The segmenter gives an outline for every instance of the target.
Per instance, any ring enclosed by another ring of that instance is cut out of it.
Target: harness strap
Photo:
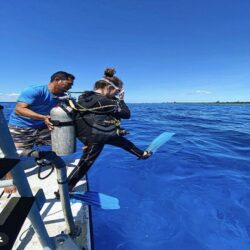
[[[51,120],[51,122],[54,126],[61,127],[66,126],[70,126],[74,125],[74,121],[60,122],[62,121],[56,120]]]
[[[76,108],[76,107],[73,101],[71,100],[69,100],[69,104],[71,108],[77,111],[84,112],[89,111],[89,112],[102,109],[104,108],[113,107],[115,108],[117,105],[111,104],[110,105],[106,105],[98,107],[90,108],[86,108],[80,105],[79,102],[77,105],[81,108]]]

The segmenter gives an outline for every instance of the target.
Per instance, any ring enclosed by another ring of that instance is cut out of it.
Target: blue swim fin
[[[74,200],[79,200],[85,203],[85,204],[92,205],[99,207],[100,207],[103,209],[118,209],[120,208],[119,201],[117,198],[101,193],[90,191],[88,192],[71,192],[70,195],[71,200],[74,202]]]
[[[171,139],[171,137],[176,133],[167,132],[163,132],[163,133],[156,137],[151,143],[146,150],[146,151],[154,153],[158,150],[157,149],[167,142],[167,141]]]

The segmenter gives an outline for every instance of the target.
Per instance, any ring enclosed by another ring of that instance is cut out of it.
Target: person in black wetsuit
[[[130,110],[124,101],[123,82],[118,77],[114,76],[115,70],[111,68],[105,70],[105,76],[100,80],[95,83],[94,91],[86,91],[79,97],[77,105],[79,111],[76,115],[76,133],[79,140],[84,143],[83,153],[79,162],[75,169],[71,173],[68,178],[69,191],[72,191],[77,183],[87,172],[100,154],[105,145],[108,144],[122,148],[141,159],[146,159],[151,156],[151,152],[144,151],[138,148],[130,141],[124,137],[126,131],[120,127],[120,119],[130,119]]]

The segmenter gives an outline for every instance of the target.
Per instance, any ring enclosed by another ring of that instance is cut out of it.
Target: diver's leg
[[[87,144],[87,145],[83,147],[83,153],[80,160],[78,164],[70,174],[68,178],[68,181],[69,191],[73,191],[72,190],[80,179],[84,176],[93,164],[101,152],[104,146],[104,144]]]
[[[108,144],[122,148],[132,154],[140,158],[141,159],[146,159],[151,156],[150,152],[144,151],[135,146],[133,143],[124,137],[120,136],[116,136],[109,139],[106,143]]]

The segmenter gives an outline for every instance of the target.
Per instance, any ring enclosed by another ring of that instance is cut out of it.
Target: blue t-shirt
[[[58,99],[49,91],[48,86],[49,85],[40,85],[38,86],[31,86],[23,90],[23,91],[19,97],[18,96],[17,102],[21,102],[25,103],[29,105],[29,109],[39,114],[45,115],[49,115],[50,114],[50,110],[58,104]],[[18,115],[16,115],[15,110],[13,110],[10,116],[9,123],[9,125],[26,128],[41,128],[46,127],[44,121],[26,117]]]

